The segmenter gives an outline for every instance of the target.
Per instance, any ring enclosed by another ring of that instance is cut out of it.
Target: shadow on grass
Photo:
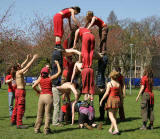
[[[138,128],[133,129],[121,130],[120,131],[121,133],[126,132],[132,132],[138,130],[140,130],[139,126]]]
[[[128,117],[124,120],[123,121],[118,118],[117,121],[117,123],[124,122],[128,122],[136,120],[141,119],[140,117]]]
[[[27,119],[37,118],[37,116],[26,116],[26,120]]]
[[[69,128],[56,130],[53,130],[54,133],[59,133],[63,132],[76,130],[80,128],[76,127],[74,128]]]

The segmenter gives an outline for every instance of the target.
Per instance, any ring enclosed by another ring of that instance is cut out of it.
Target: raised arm
[[[31,57],[30,53],[28,56],[27,54],[27,57],[25,61],[21,64],[21,68],[23,68],[25,64],[26,64],[29,59],[29,57]]]
[[[61,71],[61,69],[58,61],[55,60],[55,64],[57,65],[58,71],[58,72],[50,77],[51,80],[55,79],[60,75]]]
[[[111,85],[110,86],[110,81],[107,85],[107,88],[105,93],[102,98],[100,102],[100,107],[102,104],[102,103],[104,100],[109,94]]]
[[[76,48],[77,38],[78,40],[79,29],[77,29],[75,33],[75,37],[73,46],[74,50]]]
[[[29,63],[22,69],[18,72],[20,73],[25,73],[25,71],[29,69],[32,64],[38,57],[38,55],[36,54],[34,55],[33,56],[33,57]]]
[[[140,90],[136,99],[136,101],[138,101],[140,96],[144,90],[145,86],[144,88],[144,84],[143,86],[142,84]]]
[[[91,21],[91,22],[87,28],[90,29],[93,25],[96,20],[96,17],[93,17]]]

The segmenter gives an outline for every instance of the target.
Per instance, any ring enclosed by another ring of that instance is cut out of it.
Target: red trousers
[[[83,62],[82,68],[87,68],[92,66],[93,55],[94,51],[95,43],[95,39],[94,35],[90,33],[87,33],[83,35],[82,38],[82,47],[81,51],[82,59],[82,64]]]
[[[24,89],[16,89],[15,96],[15,104],[14,109],[12,115],[11,121],[12,123],[17,122],[17,125],[22,125],[22,120],[25,110],[25,97],[26,93]]]
[[[94,77],[94,72],[92,68],[85,68],[81,71],[82,81],[82,93],[93,94],[95,94],[95,90]]]
[[[53,19],[54,27],[54,36],[58,36],[62,38],[64,30],[63,32],[63,18],[61,14],[57,13],[54,17]]]

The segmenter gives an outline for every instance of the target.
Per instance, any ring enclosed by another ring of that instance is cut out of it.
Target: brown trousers
[[[149,94],[144,92],[142,95],[141,108],[141,114],[143,122],[147,122],[148,118],[152,123],[154,120],[154,114],[153,110],[154,106],[153,104],[150,104],[150,98]]]
[[[106,51],[107,50],[106,45],[108,33],[109,30],[107,26],[105,27],[104,27],[101,29],[99,29],[99,33],[100,39],[101,40],[100,43],[99,49],[101,50],[99,50],[101,54],[102,51]]]
[[[51,115],[51,111],[53,104],[53,96],[49,94],[41,94],[39,97],[38,108],[37,119],[35,125],[35,131],[39,130],[41,126],[43,119],[45,113],[45,120],[44,131],[46,131],[50,129],[50,123]]]

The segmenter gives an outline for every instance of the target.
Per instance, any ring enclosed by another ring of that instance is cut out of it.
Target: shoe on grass
[[[41,133],[40,128],[39,130],[35,130],[34,133],[36,134]]]
[[[44,131],[44,134],[47,135],[52,133],[50,129],[48,129]]]
[[[103,123],[100,123],[97,127],[98,130],[102,130],[102,127]]]
[[[11,122],[10,125],[12,126],[16,125],[16,122]]]
[[[141,130],[146,130],[147,128],[147,127],[143,125],[140,129]]]
[[[148,129],[153,130],[153,125],[150,125],[146,128]]]
[[[26,125],[17,125],[17,129],[27,129],[29,127]]]
[[[84,125],[87,129],[92,130],[93,128],[86,123],[84,123]]]

